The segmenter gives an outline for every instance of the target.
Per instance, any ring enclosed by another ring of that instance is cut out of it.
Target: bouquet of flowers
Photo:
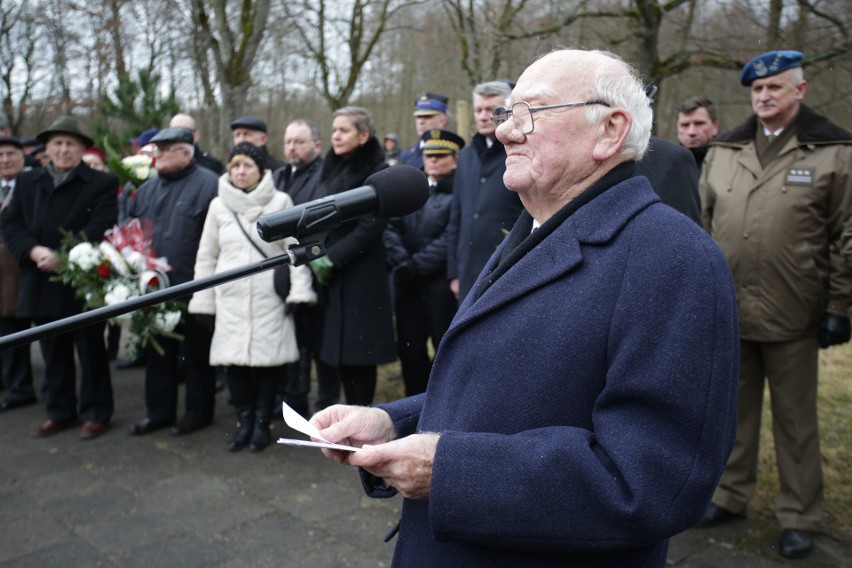
[[[65,234],[61,249],[58,253],[60,265],[52,280],[71,285],[75,290],[76,296],[85,300],[85,309],[92,309],[116,304],[168,286],[166,272],[171,269],[164,257],[156,257],[151,245],[152,239],[150,226],[144,226],[140,220],[135,219],[123,225],[115,227],[107,231],[102,242],[96,245],[81,239],[70,233]],[[162,355],[163,350],[156,336],[184,339],[174,331],[181,318],[180,306],[175,301],[168,301],[112,318],[113,324],[128,321],[131,334],[139,338],[139,343],[143,347],[149,343]]]

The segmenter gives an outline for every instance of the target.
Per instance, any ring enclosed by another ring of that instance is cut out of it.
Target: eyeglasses
[[[498,107],[493,110],[491,120],[497,128],[512,116],[514,127],[523,134],[527,135],[534,131],[534,123],[533,114],[540,111],[562,108],[595,105],[601,105],[610,108],[608,103],[601,101],[590,101],[560,104],[536,107],[531,107],[528,102],[520,101],[512,104],[510,108],[502,107]]]

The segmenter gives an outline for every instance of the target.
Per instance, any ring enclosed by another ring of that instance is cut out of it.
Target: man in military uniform
[[[750,87],[754,115],[730,132],[724,133],[711,142],[701,181],[703,223],[726,254],[735,279],[739,310],[741,354],[737,441],[713,499],[699,526],[710,526],[743,516],[755,486],[764,380],[769,384],[780,489],[776,515],[782,530],[778,551],[784,557],[799,558],[809,554],[823,514],[823,486],[817,417],[818,350],[850,340],[849,308],[852,303],[852,269],[840,254],[844,225],[852,212],[852,135],[802,103],[808,88],[802,70],[803,54],[796,51],[772,51],[747,62],[740,77],[741,85]]]
[[[418,98],[415,102],[414,118],[418,137],[417,143],[402,152],[399,157],[399,163],[410,165],[423,169],[423,164],[422,148],[423,144],[421,137],[426,132],[435,129],[443,129],[447,121],[447,110],[448,98],[439,94],[428,92]]]

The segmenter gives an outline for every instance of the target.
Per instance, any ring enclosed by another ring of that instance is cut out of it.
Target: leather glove
[[[394,275],[398,284],[405,284],[413,282],[418,275],[416,269],[411,261],[405,261],[395,268]]]
[[[825,315],[818,331],[818,340],[821,348],[826,348],[831,346],[845,343],[849,341],[852,334],[852,329],[849,318],[831,314]]]
[[[309,265],[317,280],[322,285],[327,286],[331,279],[334,266],[332,262],[326,255],[310,262]]]

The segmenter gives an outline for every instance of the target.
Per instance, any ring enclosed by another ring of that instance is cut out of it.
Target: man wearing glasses
[[[155,166],[158,175],[142,184],[128,204],[129,217],[150,220],[153,224],[153,247],[159,256],[165,256],[172,270],[167,274],[171,286],[192,280],[198,246],[209,204],[218,193],[218,177],[211,171],[197,165],[194,159],[194,139],[192,131],[184,128],[165,128],[150,140],[157,145]],[[158,339],[165,352],[161,354],[149,346],[145,354],[146,368],[145,388],[146,416],[129,428],[132,435],[145,435],[175,422],[177,410],[178,356],[181,347],[186,357],[186,416],[172,428],[172,435],[188,434],[208,425],[212,421],[215,401],[215,375],[209,364],[209,349],[212,332],[195,316],[185,313],[177,332],[185,337],[183,344],[170,338]]]
[[[560,49],[536,61],[522,74],[507,106],[493,110],[497,136],[507,149],[505,185],[518,194],[526,210],[489,261],[439,345],[426,393],[374,408],[333,406],[311,418],[325,439],[362,448],[356,452],[322,449],[334,461],[360,467],[365,488],[374,497],[400,492],[405,497],[393,566],[592,567],[666,566],[668,538],[690,527],[704,513],[734,440],[738,352],[736,309],[733,284],[724,256],[700,226],[661,203],[646,179],[635,175],[635,163],[647,149],[653,119],[649,101],[633,69],[610,53]]]

